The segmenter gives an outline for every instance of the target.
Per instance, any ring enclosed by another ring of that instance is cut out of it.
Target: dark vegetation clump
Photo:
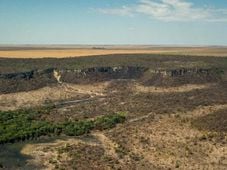
[[[117,113],[112,115],[107,115],[90,120],[72,121],[68,121],[61,123],[54,123],[43,120],[37,120],[37,115],[42,114],[46,114],[51,111],[52,107],[43,107],[45,108],[40,108],[24,110],[10,111],[0,111],[0,144],[20,142],[21,141],[36,139],[42,136],[57,136],[62,134],[70,136],[76,136],[85,134],[89,133],[93,129],[101,129],[99,130],[111,128],[115,126],[119,123],[123,123],[125,120],[125,115],[121,113]]]
[[[119,113],[107,116],[101,116],[97,118],[94,122],[95,128],[99,130],[103,130],[115,127],[115,125],[121,123],[125,121],[125,113],[121,112]]]
[[[192,125],[200,130],[210,131],[213,132],[217,132],[226,133],[227,131],[227,113],[226,109],[222,109],[217,111],[206,115],[198,118],[194,120],[193,119]]]

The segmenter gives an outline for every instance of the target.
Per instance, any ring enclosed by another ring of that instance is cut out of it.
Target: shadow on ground
[[[218,111],[217,112],[211,113],[202,117],[200,117],[192,122],[192,124],[196,127],[201,130],[211,131],[220,132],[227,132],[227,109],[223,109]]]
[[[27,165],[27,160],[32,159],[32,157],[25,155],[21,153],[21,149],[26,145],[23,143],[19,143],[15,144],[9,144],[1,146],[0,147],[0,169],[18,169],[22,168],[25,170],[34,169],[38,169],[42,168],[41,166],[33,165]]]

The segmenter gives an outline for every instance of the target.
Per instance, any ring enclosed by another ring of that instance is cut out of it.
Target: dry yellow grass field
[[[59,58],[72,57],[89,56],[98,55],[119,54],[163,54],[184,55],[189,55],[210,56],[227,56],[227,48],[221,47],[151,47],[149,48],[145,47],[141,48],[141,47],[119,48],[107,48],[103,49],[81,48],[47,48],[26,48],[22,47],[20,48],[12,48],[8,49],[0,48],[0,57],[9,58]]]

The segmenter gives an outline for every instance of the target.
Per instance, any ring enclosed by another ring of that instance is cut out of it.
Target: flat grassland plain
[[[18,47],[14,47],[0,47],[0,169],[72,169],[93,170],[120,169],[124,170],[176,169],[227,169],[227,47],[183,47],[119,46],[88,46],[84,47],[76,46]]]
[[[0,46],[0,56],[8,58],[48,58],[46,57],[55,58],[74,57],[89,56],[98,55],[119,54],[170,54],[187,55],[210,56],[227,56],[227,47],[173,47],[151,46],[126,46],[128,45],[122,46],[87,46],[59,45],[60,46],[55,45],[41,46],[37,45],[35,46],[13,46],[15,47],[9,46],[10,47],[4,46]]]

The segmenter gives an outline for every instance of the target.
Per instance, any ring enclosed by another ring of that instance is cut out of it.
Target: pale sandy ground
[[[187,92],[195,90],[205,89],[211,87],[211,86],[215,86],[215,84],[190,84],[184,85],[177,87],[169,87],[163,88],[151,86],[148,87],[140,85],[141,84],[136,84],[135,89],[135,91],[141,93],[141,92],[146,93],[180,93]]]
[[[129,146],[135,153],[142,154],[145,159],[157,167],[160,167],[166,169],[170,168],[172,169],[176,168],[175,165],[179,163],[180,169],[225,169],[225,165],[227,160],[227,145],[225,144],[216,143],[212,141],[203,141],[199,139],[208,133],[206,132],[200,131],[191,127],[190,122],[181,123],[184,118],[184,116],[177,118],[170,116],[165,115],[161,117],[156,116],[152,122],[145,123],[139,127],[134,131],[129,132],[133,134],[133,135],[129,137]],[[186,114],[194,119],[221,109],[227,108],[227,105],[217,105],[211,106],[199,107],[192,111]],[[147,146],[142,145],[140,141],[140,136],[146,137],[147,142]]]
[[[175,47],[169,48],[162,48],[158,47],[148,48],[141,49],[141,48],[137,49],[135,46],[135,48],[127,49],[25,49],[9,49],[11,50],[5,49],[0,49],[0,57],[7,58],[60,58],[71,57],[92,56],[97,55],[118,54],[159,54],[188,55],[209,56],[227,56],[227,48],[204,48],[206,47],[188,48],[184,47],[180,48],[173,48]]]
[[[83,140],[83,138],[77,137],[73,138],[67,137],[63,137],[62,139],[58,139],[54,141],[50,142],[34,144],[27,144],[22,148],[21,153],[22,154],[31,156],[34,158],[27,162],[27,164],[36,165],[41,165],[45,167],[45,169],[52,170],[50,169],[55,169],[55,165],[51,163],[50,160],[53,160],[60,164],[63,161],[69,161],[71,158],[66,154],[68,153],[62,153],[61,156],[61,161],[58,161],[58,156],[57,149],[62,147],[66,147],[70,145],[74,145],[83,144],[93,146],[100,146],[104,148],[105,150],[105,154],[109,156],[111,156],[117,158],[117,155],[115,149],[115,148],[119,146],[101,132],[94,132],[88,139],[90,138],[90,140]]]
[[[191,126],[190,120],[196,119],[223,109],[227,109],[227,104],[222,105],[200,106],[191,111],[185,112],[182,114],[181,112],[167,115],[161,115],[153,113],[150,113],[146,115],[138,113],[138,117],[131,119],[129,118],[126,123],[118,126],[114,129],[108,131],[98,132],[92,132],[88,139],[83,139],[83,137],[72,138],[68,137],[45,143],[27,144],[22,148],[21,153],[31,157],[27,162],[28,165],[40,165],[46,167],[42,169],[55,169],[56,164],[61,165],[62,162],[69,161],[71,159],[67,153],[62,153],[60,159],[57,151],[59,148],[76,145],[83,144],[90,146],[102,147],[105,151],[105,155],[107,155],[118,160],[121,165],[123,165],[131,159],[127,156],[121,158],[115,150],[122,145],[121,138],[128,137],[125,144],[132,154],[138,155],[143,158],[143,161],[148,162],[156,167],[163,169],[175,169],[179,164],[179,169],[225,169],[227,162],[227,144],[215,142],[215,138],[210,140],[200,140],[205,136],[209,135],[210,132],[205,131],[201,131]],[[15,106],[18,107],[28,102],[34,102],[30,105],[39,104],[46,100],[45,96],[49,96],[49,100],[55,100],[73,97],[78,94],[101,95],[106,92],[103,90],[107,87],[109,82],[105,83],[99,83],[95,85],[85,85],[87,86],[65,84],[50,88],[46,87],[41,89],[32,91],[27,93],[24,92],[12,94],[1,95],[0,99],[7,99],[7,102],[12,103],[11,100],[15,100]],[[211,86],[215,86],[215,84],[198,85],[185,85],[178,87],[165,88],[145,87],[139,84],[136,84],[132,87],[138,92],[166,93],[173,92],[178,93],[187,92],[192,90],[208,88]],[[216,131],[211,134],[215,136]],[[5,107],[0,103],[1,108]],[[117,134],[121,134],[118,136],[114,136]],[[142,138],[144,142],[140,142]]]
[[[27,92],[20,92],[16,93],[4,94],[0,95],[0,110],[13,110],[24,107],[32,107],[42,105],[46,103],[47,102],[52,102],[61,100],[74,99],[79,99],[84,98],[84,95],[87,95],[91,97],[100,96],[104,96],[106,92],[105,89],[112,82],[105,82],[103,83],[97,83],[90,85],[84,85],[66,84],[66,83],[55,85],[57,86],[49,87],[45,87],[40,89],[34,90]],[[154,87],[153,86],[147,87],[143,86],[138,83],[137,83],[133,86],[135,91],[139,93],[142,92],[163,93],[182,92],[187,92],[195,90],[208,88],[215,85],[215,84],[198,85],[194,84],[190,84],[177,87],[164,88],[160,88]]]
[[[80,99],[85,97],[85,95],[92,97],[98,96],[102,96],[103,94],[104,88],[109,84],[107,83],[95,83],[97,84],[89,85],[85,85],[63,84],[59,84],[55,86],[51,87],[45,87],[37,90],[33,90],[28,92],[20,92],[16,93],[4,94],[0,95],[0,110],[13,110],[24,107],[32,107],[41,105],[46,103],[47,102],[52,102],[61,100],[74,99]]]
[[[139,125],[135,124],[135,121],[129,121],[122,126],[118,126],[115,130],[127,135],[127,145],[131,152],[132,153],[142,156],[145,161],[150,163],[156,167],[163,169],[174,169],[179,165],[179,169],[217,169],[224,170],[227,162],[227,144],[216,143],[211,140],[204,141],[199,139],[208,134],[206,132],[200,131],[191,127],[190,122],[181,122],[185,117],[176,118],[175,115],[164,115],[160,117],[160,115],[153,115],[152,121],[148,121],[148,119],[138,119],[140,123]],[[54,169],[54,165],[48,160],[54,160],[58,164],[64,161],[71,160],[67,153],[62,153],[60,161],[56,149],[70,145],[76,145],[80,143],[87,144],[85,145],[99,146],[103,147],[106,155],[110,156],[119,160],[122,165],[128,160],[128,157],[120,158],[116,152],[116,148],[120,147],[116,140],[110,136],[109,132],[93,132],[89,138],[91,140],[83,140],[83,138],[69,138],[61,139],[51,142],[36,144],[27,144],[21,151],[22,154],[33,157],[26,164],[44,165],[46,169]],[[188,112],[185,116],[189,116],[195,119],[197,118],[221,109],[227,109],[227,105],[216,105],[212,106],[207,106],[199,107],[192,111]],[[140,141],[142,137],[146,139],[146,143]]]

